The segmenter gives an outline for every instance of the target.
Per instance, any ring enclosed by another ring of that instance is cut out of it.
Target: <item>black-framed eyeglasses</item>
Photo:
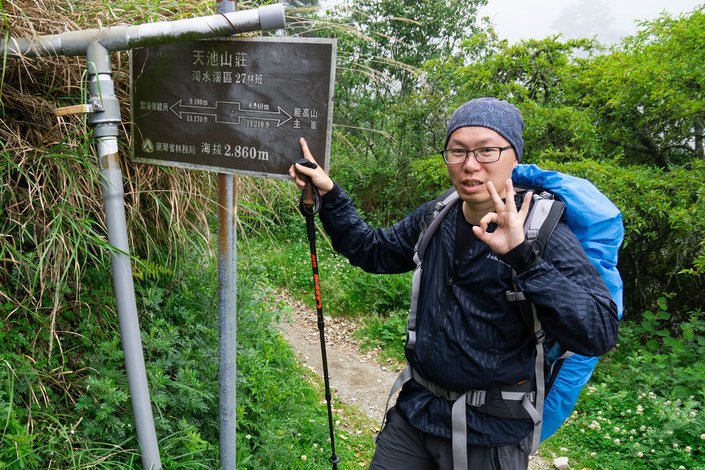
[[[481,147],[469,150],[463,149],[449,149],[439,152],[447,164],[463,164],[471,153],[479,163],[492,163],[498,161],[502,152],[511,148],[511,145],[503,147]]]

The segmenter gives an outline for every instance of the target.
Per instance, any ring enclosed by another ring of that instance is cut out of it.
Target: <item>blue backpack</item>
[[[623,308],[623,285],[616,267],[618,252],[624,233],[621,215],[617,207],[588,181],[553,171],[544,171],[534,165],[518,165],[511,176],[518,192],[531,188],[535,193],[525,225],[527,240],[535,244],[541,254],[559,220],[563,216],[607,286],[618,308],[618,315],[621,319]],[[506,297],[511,301],[517,301],[527,325],[537,338],[536,371],[536,390],[532,392],[502,393],[506,408],[523,408],[535,423],[531,453],[536,453],[539,443],[553,435],[571,413],[582,389],[588,381],[599,358],[584,356],[561,350],[558,344],[544,345],[542,341],[543,334],[533,306],[523,297],[523,293],[509,291]],[[445,396],[453,402],[453,448],[455,468],[466,468],[465,441],[465,403],[481,405],[486,401],[482,391],[452,392],[426,380],[407,365],[393,386],[387,402],[403,385],[412,378],[439,396]],[[441,222],[459,200],[457,192],[452,188],[437,199],[423,219],[414,257],[417,267],[412,283],[412,301],[407,333],[407,348],[416,347],[416,313],[423,258],[426,247]]]
[[[512,178],[516,185],[534,188],[541,188],[555,195],[564,205],[566,223],[579,240],[585,252],[606,284],[618,309],[618,316],[621,320],[623,312],[623,284],[617,268],[618,251],[623,240],[624,232],[621,214],[618,208],[588,181],[553,171],[542,170],[535,165],[518,165],[515,169]],[[574,354],[564,360],[558,372],[551,377],[552,384],[545,398],[541,436],[542,441],[552,436],[571,413],[582,389],[590,378],[599,357],[589,357]]]

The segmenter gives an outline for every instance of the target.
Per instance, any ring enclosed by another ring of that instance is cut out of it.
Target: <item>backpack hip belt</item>
[[[463,393],[449,390],[422,377],[417,371],[412,368],[412,377],[414,381],[421,385],[437,397],[456,402],[461,398],[465,396],[465,404],[481,413],[497,417],[509,419],[534,419],[532,415],[536,397],[534,381],[526,381],[520,384],[503,386],[496,385],[484,390],[470,390]],[[524,406],[524,401],[531,405],[530,411]]]
[[[439,385],[424,378],[410,366],[406,366],[395,382],[388,397],[386,408],[389,409],[389,401],[406,382],[414,380],[436,396],[453,402],[451,414],[451,422],[453,462],[454,470],[464,470],[468,469],[467,458],[467,405],[484,414],[509,419],[531,419],[535,426],[534,436],[540,435],[542,397],[537,401],[537,388],[534,381],[529,381],[513,386],[494,386],[487,390],[471,390],[462,393],[446,389]],[[386,413],[380,429],[384,428]],[[540,395],[542,387],[537,387]]]

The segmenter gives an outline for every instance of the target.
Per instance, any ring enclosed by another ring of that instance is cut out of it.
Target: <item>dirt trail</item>
[[[354,321],[345,318],[325,316],[326,349],[331,386],[337,396],[346,403],[355,405],[372,419],[381,421],[387,397],[398,372],[375,362],[377,354],[373,351],[366,354],[360,352],[359,345],[353,335],[358,326]],[[291,318],[285,318],[279,325],[283,335],[305,365],[322,377],[322,365],[319,333],[315,313],[299,302],[287,297],[286,303],[294,309]]]
[[[347,404],[355,405],[370,418],[381,422],[388,394],[398,374],[399,365],[379,365],[377,352],[361,353],[358,342],[354,337],[354,332],[359,326],[355,321],[345,318],[325,316],[326,349],[331,386],[335,396]],[[315,314],[310,308],[282,293],[281,299],[293,309],[291,316],[281,320],[279,327],[284,337],[296,352],[303,364],[322,377],[322,366],[318,327]],[[534,470],[553,468],[538,455],[531,460],[529,469]]]

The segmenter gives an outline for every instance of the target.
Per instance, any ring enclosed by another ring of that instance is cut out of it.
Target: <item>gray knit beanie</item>
[[[445,146],[447,146],[450,135],[456,130],[462,127],[485,127],[493,130],[498,133],[510,143],[516,153],[517,159],[521,163],[524,144],[522,136],[524,125],[520,111],[513,105],[505,101],[486,97],[470,100],[455,110],[450,119],[447,129]]]

